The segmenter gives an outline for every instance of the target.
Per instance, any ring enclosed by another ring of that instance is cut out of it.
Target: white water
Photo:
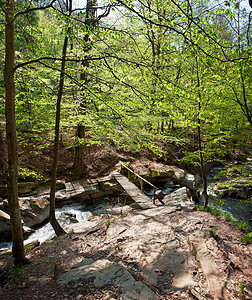
[[[61,213],[63,212],[67,212],[75,214],[78,221],[83,221],[88,220],[91,215],[92,217],[92,213],[89,211],[83,211],[83,206],[81,205],[73,205],[69,206],[63,206],[62,208],[56,209],[56,217],[59,221],[60,225],[63,227],[71,223],[66,219],[61,217]],[[54,231],[50,223],[47,223],[39,228],[27,238],[24,242],[24,244],[27,244],[37,240],[41,243],[45,242],[48,239],[54,236]],[[10,242],[4,242],[0,243],[0,251],[3,250],[8,249],[12,247],[12,243]]]

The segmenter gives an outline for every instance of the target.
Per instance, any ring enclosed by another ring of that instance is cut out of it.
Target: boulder
[[[25,225],[29,227],[33,227],[37,226],[42,223],[49,218],[49,212],[50,208],[49,205],[49,201],[43,197],[22,197],[24,198],[19,198],[19,202],[22,219],[24,220]]]
[[[35,191],[38,186],[38,183],[32,182],[22,182],[18,183],[18,193],[19,195],[23,195],[31,193],[31,192],[36,193]]]
[[[191,203],[189,198],[188,195],[188,191],[186,187],[182,187],[168,195],[167,195],[163,198],[163,202],[167,205],[178,205],[180,206],[182,210],[189,211],[195,210],[195,206]]]
[[[65,202],[71,200],[73,203],[75,199],[82,199],[82,201],[85,197],[86,196],[91,196],[89,195],[97,191],[97,187],[94,185],[89,186],[85,187],[83,186],[78,182],[73,182],[71,183],[66,183],[65,185],[65,189],[62,189],[56,192],[55,197],[56,201],[59,202]]]
[[[175,173],[173,169],[165,170],[158,170],[158,171],[156,170],[148,169],[148,176],[153,177],[158,177],[159,179],[159,181],[168,181],[173,177]]]
[[[59,217],[59,222],[60,220],[63,224],[63,226],[68,225],[72,223],[78,223],[78,221],[76,217],[76,214],[69,212],[62,212],[60,216]]]
[[[66,188],[66,186],[65,182],[58,180],[56,182],[56,190],[61,190]]]
[[[30,194],[30,193],[34,194],[38,193],[36,191],[37,186],[38,188],[38,183],[32,182],[19,182],[18,185],[18,194],[19,196],[24,195]],[[6,198],[8,196],[7,185],[0,185],[0,195],[2,198]]]
[[[11,236],[11,232],[10,217],[9,215],[1,210],[0,211],[0,242],[4,241],[9,240]]]

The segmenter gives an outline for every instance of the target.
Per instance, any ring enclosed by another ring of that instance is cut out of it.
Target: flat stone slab
[[[223,299],[222,295],[222,291],[226,280],[223,280],[227,275],[223,272],[227,266],[227,261],[223,259],[218,255],[219,249],[218,245],[216,241],[212,236],[211,230],[204,230],[206,231],[200,230],[202,231],[196,231],[188,237],[188,242],[190,243],[192,250],[197,258],[199,262],[211,293],[214,297],[214,299]]]
[[[156,299],[155,293],[145,284],[139,281],[136,281],[128,271],[121,265],[113,263],[106,259],[100,260],[95,261],[91,259],[87,259],[72,267],[70,271],[64,274],[56,281],[60,284],[67,284],[68,282],[78,280],[82,278],[89,278],[94,277],[94,285],[99,288],[101,288],[108,284],[112,284],[120,288],[123,296],[123,299],[128,300],[140,299],[147,300],[152,300]]]

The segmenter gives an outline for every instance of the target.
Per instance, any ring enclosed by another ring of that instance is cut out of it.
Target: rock
[[[27,194],[31,192],[34,192],[38,186],[38,183],[32,182],[21,182],[19,183],[18,184],[18,192],[19,196],[25,194]]]
[[[212,232],[209,230],[202,230],[200,231],[196,231],[188,237],[188,241],[201,267],[212,295],[214,295],[214,299],[222,299],[222,291],[225,284],[225,276],[226,278],[225,270],[228,263],[224,259],[219,257],[217,259],[216,255],[219,251],[218,245],[216,241],[212,236]],[[221,264],[224,267],[220,268]],[[219,279],[222,278],[222,280]]]
[[[11,256],[7,256],[6,260],[5,261],[1,267],[0,268],[0,282],[6,278],[7,278],[8,274],[10,273],[14,262],[14,258]]]
[[[71,223],[78,223],[78,220],[76,218],[76,214],[69,212],[62,212],[59,218],[59,221],[60,219],[63,223],[63,226],[67,225]]]
[[[198,186],[197,182],[196,181],[195,176],[191,174],[185,174],[185,177],[180,181],[181,185],[185,186],[190,189],[193,190],[197,190]]]
[[[190,288],[190,293],[196,298],[199,300],[207,300],[209,299],[203,296],[193,288],[191,290]]]
[[[186,187],[182,187],[168,195],[167,195],[163,198],[163,202],[167,205],[175,205],[180,206],[182,210],[188,211],[192,211],[195,210],[195,205],[190,202],[188,195],[188,189],[187,191]]]
[[[60,190],[56,192],[55,196],[56,202],[72,203],[77,202],[84,201],[82,200],[89,199],[98,198],[104,195],[106,195],[111,194],[113,190],[107,190],[103,192],[102,191],[98,189],[98,184],[95,184],[87,186],[83,186],[80,182],[76,181],[77,182],[67,183],[65,185],[65,189]]]
[[[56,182],[56,190],[61,190],[66,188],[66,186],[65,182],[58,180]]]
[[[165,170],[156,170],[148,169],[148,176],[153,177],[158,177],[160,181],[169,181],[174,175],[174,171],[173,169]]]
[[[87,279],[88,278],[95,277],[94,284],[96,287],[101,288],[107,284],[111,284],[119,287],[124,299],[141,299],[152,300],[156,299],[156,295],[148,286],[141,282],[135,280],[129,272],[122,266],[105,259],[94,261],[89,259],[83,261],[78,267],[74,266],[70,271],[62,275],[58,280],[58,284],[67,284],[68,282],[77,280],[83,278]]]
[[[60,276],[58,280],[56,281],[60,284],[64,284],[64,285],[72,281],[75,281],[80,279],[83,278],[87,279],[94,276],[97,276],[99,271],[104,268],[106,268],[112,264],[110,261],[106,260],[91,261],[85,262],[85,259],[84,261],[80,267],[76,267],[76,265],[68,272],[67,272]]]
[[[87,234],[92,231],[96,230],[100,225],[100,220],[98,219],[99,220],[87,221],[82,221],[77,223],[71,224],[65,227],[64,229],[68,232],[80,233],[84,233],[86,232]]]
[[[106,208],[105,208],[100,211],[99,210],[99,214],[112,215],[121,215],[119,216],[125,215],[133,209],[130,205],[125,205],[121,207]]]
[[[200,177],[187,173],[183,170],[176,167],[173,167],[174,171],[174,175],[173,175],[172,179],[179,183],[179,184],[188,188],[195,191],[198,189],[200,180]]]
[[[50,209],[48,200],[42,197],[36,197],[38,198],[32,197],[22,197],[24,198],[19,198],[19,202],[22,219],[24,220],[26,226],[31,227],[37,226],[49,218],[49,211]]]
[[[10,217],[9,215],[1,210],[0,211],[0,240],[1,242],[7,240],[9,240],[11,236],[11,232]]]
[[[245,285],[244,289],[247,294],[252,298],[252,283],[249,282]]]
[[[164,198],[164,194],[163,194],[162,190],[157,190],[155,194],[157,199],[160,200],[162,200]]]

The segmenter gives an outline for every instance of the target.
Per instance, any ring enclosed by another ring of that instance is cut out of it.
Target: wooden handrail
[[[164,206],[164,202],[162,200],[158,199],[158,197],[156,195],[156,190],[158,190],[156,186],[155,186],[147,180],[138,174],[136,173],[124,164],[125,163],[120,162],[120,163],[124,168],[128,170],[128,180],[130,180],[130,172],[134,174],[139,179],[140,179],[141,192],[143,193],[144,192],[143,185],[143,181],[150,185],[152,188],[153,186],[154,191],[153,204],[155,204],[155,199],[157,198]]]

